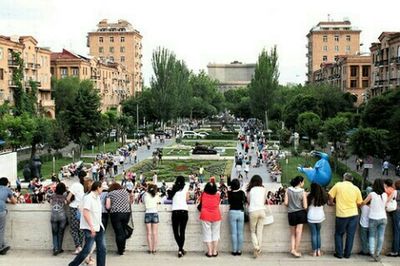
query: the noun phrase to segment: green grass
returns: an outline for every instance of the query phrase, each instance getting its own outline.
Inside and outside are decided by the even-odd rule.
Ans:
[[[96,154],[102,152],[114,152],[123,145],[119,142],[108,142],[110,143],[105,143],[105,147],[102,143],[100,146],[94,146],[94,150],[90,149],[92,148],[87,149],[83,149],[82,155],[83,154],[93,154],[93,152]]]
[[[185,139],[181,141],[182,146],[183,145],[189,145],[193,147],[195,146],[196,142],[197,142],[202,145],[210,146],[215,147],[236,147],[237,143],[237,141],[227,140],[191,140]]]
[[[233,162],[232,160],[165,160],[159,165],[154,168],[153,169],[152,160],[144,160],[130,169],[138,174],[138,177],[141,171],[149,181],[155,172],[157,172],[158,180],[165,180],[166,182],[170,182],[174,181],[176,176],[180,175],[187,176],[192,173],[198,173],[198,168],[202,165],[205,169],[204,173],[206,181],[211,176],[215,176],[218,180],[220,175],[230,175],[232,170]]]
[[[191,148],[170,148],[166,147],[168,148],[163,148],[163,156],[167,156],[165,157],[172,156],[190,156],[191,154]],[[234,156],[236,149],[234,148],[225,148],[225,152],[223,152],[219,155],[224,156]]]
[[[50,178],[53,172],[53,162],[51,161],[46,162],[42,163],[41,172],[43,177],[46,179]],[[62,158],[60,159],[56,159],[55,162],[55,173],[57,174],[60,168],[73,162],[71,158]],[[81,158],[82,161],[86,163],[90,163],[93,162],[93,159],[89,158]],[[17,172],[18,176],[22,178],[23,176],[23,169],[22,169]]]

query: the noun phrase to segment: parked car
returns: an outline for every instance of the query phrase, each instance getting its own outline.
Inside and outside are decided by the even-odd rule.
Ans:
[[[201,138],[205,138],[210,134],[208,133],[203,131],[201,132],[197,132],[197,133]]]
[[[182,134],[182,138],[200,138],[201,136],[197,133],[193,131],[184,131]]]
[[[172,138],[171,137],[171,134],[165,131],[161,130],[157,130],[154,132],[155,136],[162,136],[162,135],[166,137],[168,139]]]

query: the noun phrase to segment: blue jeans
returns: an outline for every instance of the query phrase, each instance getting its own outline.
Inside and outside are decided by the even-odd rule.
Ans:
[[[369,254],[369,228],[360,226],[360,237],[361,251],[365,254]]]
[[[92,249],[94,242],[96,242],[96,258],[97,266],[105,266],[106,264],[106,247],[105,243],[104,230],[100,227],[100,231],[96,233],[95,237],[92,237],[91,234],[90,230],[83,229],[83,231],[85,238],[85,244],[81,252],[77,255],[73,261],[69,263],[69,266],[79,266],[86,258],[90,253]]]
[[[358,219],[358,215],[355,215],[355,216],[343,218],[339,217],[336,217],[335,232],[335,251],[338,256],[343,257],[350,257],[353,245],[354,238],[357,227]],[[345,233],[346,235],[346,239],[344,253],[343,255],[343,237]]]
[[[62,250],[62,246],[64,235],[64,231],[66,227],[67,223],[67,220],[65,216],[64,217],[59,219],[51,220],[52,231],[53,247],[53,251],[58,251]]]
[[[320,235],[321,223],[309,223],[310,232],[311,234],[311,238],[312,250],[315,251],[320,250],[321,248],[321,237]]]
[[[234,252],[238,252],[242,250],[243,244],[243,239],[244,219],[244,212],[239,210],[230,210],[229,213],[229,221],[231,230],[232,250]]]
[[[369,242],[370,254],[373,255],[379,256],[381,254],[383,243],[385,230],[387,222],[387,219],[381,219],[377,220],[373,219],[369,219]]]
[[[391,213],[393,224],[393,235],[392,252],[400,253],[400,210],[396,210]]]

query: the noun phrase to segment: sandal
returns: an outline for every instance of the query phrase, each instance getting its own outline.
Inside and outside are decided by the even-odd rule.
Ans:
[[[95,265],[95,262],[93,258],[89,258],[85,260],[85,264],[88,265]]]
[[[216,254],[212,254],[212,257],[216,257],[220,254],[217,252]]]
[[[212,254],[211,256],[208,252],[204,254],[206,255],[205,256],[210,258],[214,256]]]

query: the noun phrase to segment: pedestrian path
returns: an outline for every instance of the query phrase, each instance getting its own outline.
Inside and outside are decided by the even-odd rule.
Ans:
[[[305,254],[302,258],[296,258],[292,257],[287,253],[264,253],[258,258],[254,260],[250,254],[234,257],[228,253],[220,253],[218,257],[214,258],[206,258],[203,253],[195,252],[190,252],[182,258],[177,258],[176,254],[172,252],[159,252],[155,255],[149,254],[142,252],[127,252],[122,256],[109,252],[107,254],[107,265],[129,266],[134,265],[159,266],[193,266],[207,264],[207,266],[230,266],[233,264],[236,266],[263,266],[267,265],[278,266],[328,266],[345,265],[360,266],[372,264],[379,266],[396,266],[400,265],[399,258],[394,258],[384,257],[380,263],[370,261],[369,257],[353,255],[350,259],[344,259],[340,260],[335,258],[330,254],[325,255],[321,257],[313,257]],[[0,256],[0,265],[8,266],[9,265],[30,266],[34,265],[47,266],[65,266],[73,259],[73,255],[66,252],[55,257],[51,255],[51,251],[25,250],[11,250],[4,256]]]

